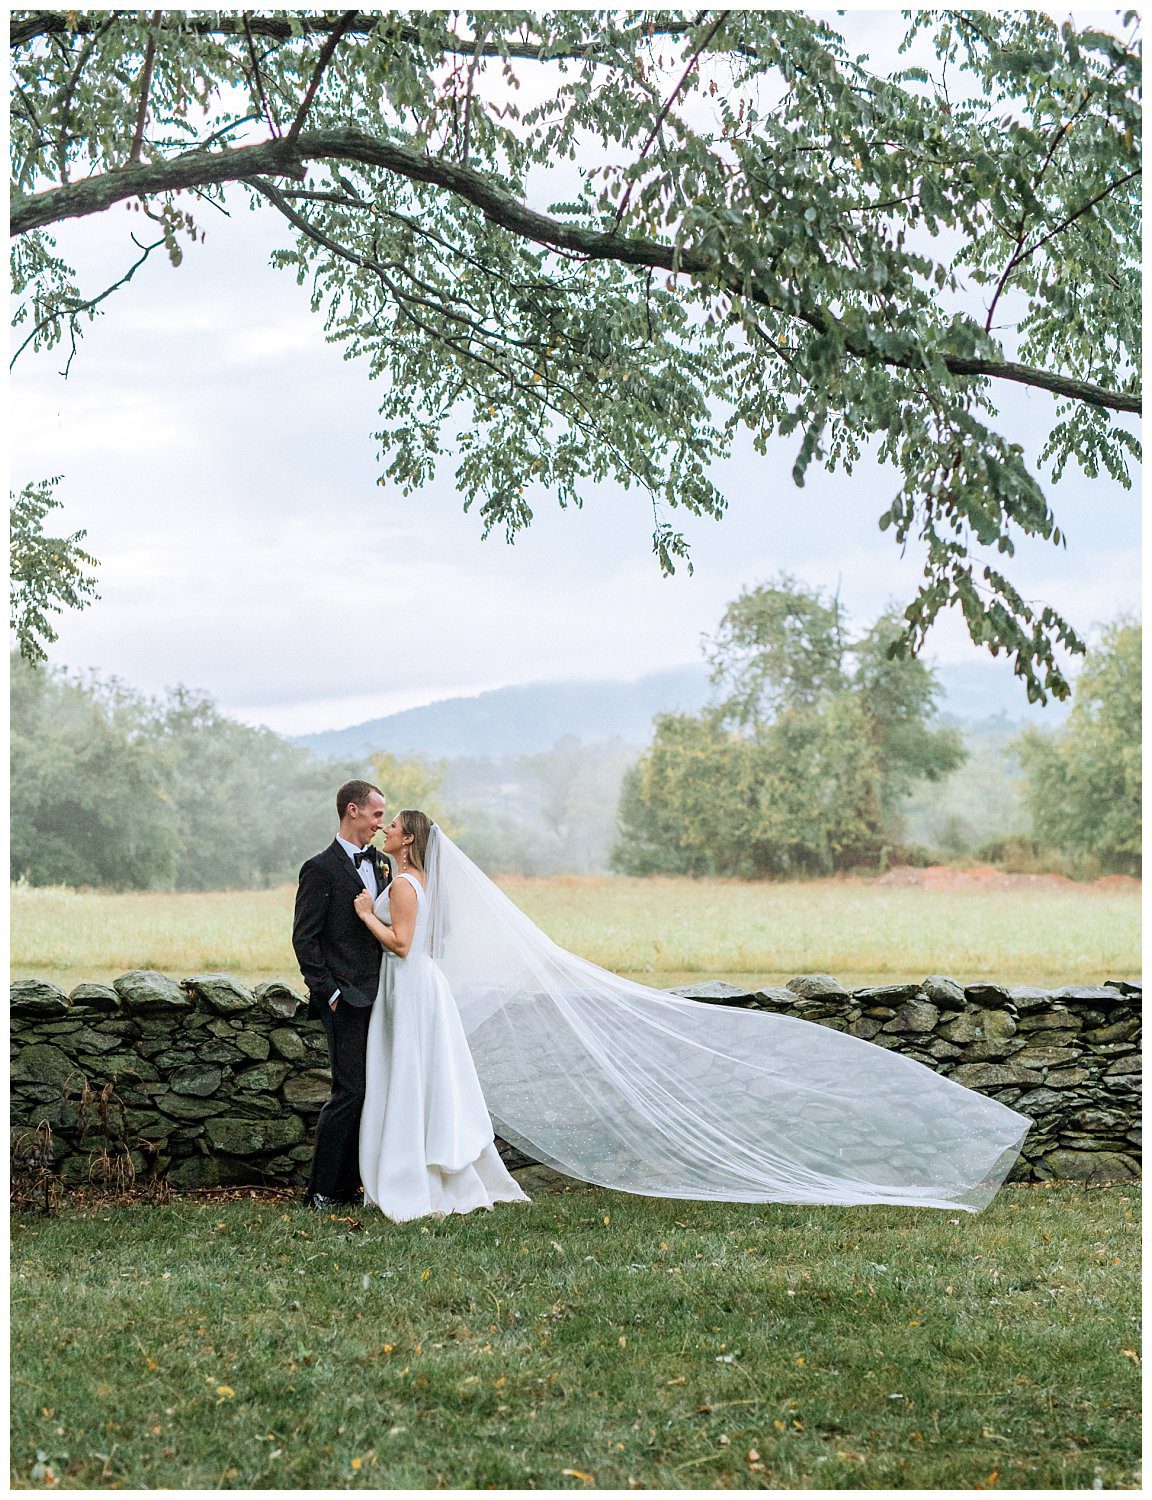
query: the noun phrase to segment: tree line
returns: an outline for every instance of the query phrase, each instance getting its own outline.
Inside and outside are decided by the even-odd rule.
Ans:
[[[958,731],[937,719],[938,684],[923,662],[891,651],[900,623],[891,611],[853,639],[839,601],[784,577],[745,591],[727,610],[709,649],[718,698],[704,713],[659,715],[652,746],[625,775],[612,865],[620,873],[716,875],[749,878],[811,877],[911,860],[922,863],[928,852],[906,846],[904,810],[913,787],[941,781],[964,762],[967,752]],[[1059,733],[1027,729],[1013,744],[1024,778],[1032,836],[987,847],[988,856],[1062,864],[1075,873],[1140,872],[1140,625],[1124,618],[1106,627],[1078,676],[1072,713]]]
[[[34,883],[131,889],[251,889],[278,885],[295,877],[303,857],[331,841],[335,822],[334,793],[340,780],[363,773],[360,765],[326,763],[268,730],[248,727],[224,716],[208,698],[180,686],[153,700],[114,679],[74,675],[52,667],[33,668],[16,654],[11,661],[11,876]]]
[[[717,700],[702,713],[658,715],[652,745],[635,761],[621,744],[585,747],[569,738],[547,753],[490,761],[475,757],[436,764],[379,751],[369,762],[325,760],[274,733],[229,720],[207,697],[179,687],[153,700],[120,682],[11,660],[11,874],[17,881],[121,889],[253,889],[290,883],[302,859],[333,837],[335,786],[351,775],[371,774],[394,807],[423,806],[492,874],[595,871],[618,830],[610,861],[619,873],[779,878],[815,876],[966,852],[962,849],[916,850],[905,839],[909,791],[950,776],[968,753],[957,730],[938,721],[936,680],[924,663],[887,653],[891,616],[853,636],[839,602],[786,577],[746,591],[729,607],[709,647]],[[986,858],[1021,859],[1078,873],[1140,873],[1140,625],[1124,618],[1105,627],[1076,681],[1072,712],[1059,732],[1025,731],[1015,743],[1031,830],[977,851]]]

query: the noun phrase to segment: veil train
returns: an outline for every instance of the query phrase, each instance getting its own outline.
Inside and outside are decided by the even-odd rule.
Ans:
[[[451,984],[496,1133],[529,1155],[575,1178],[636,1194],[726,1201],[911,1205],[978,1211],[990,1201],[1015,1161],[1031,1120],[938,1074],[917,1061],[811,1022],[759,1011],[722,1009],[629,982],[562,949],[537,928],[435,824],[428,844],[429,950]]]

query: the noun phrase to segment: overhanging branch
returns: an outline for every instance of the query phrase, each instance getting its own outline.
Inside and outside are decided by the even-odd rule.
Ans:
[[[595,61],[607,47],[660,37],[678,38],[694,30],[693,21],[668,21],[649,30],[647,25],[609,32],[606,38],[571,50],[548,51],[542,42],[532,40],[478,43],[477,38],[461,37],[446,29],[441,44],[444,51],[465,56],[506,57],[532,61]],[[242,35],[247,28],[253,36],[287,44],[302,33],[305,37],[330,34],[339,23],[326,15],[302,13],[294,17],[295,26],[281,16],[248,14],[242,15],[219,15],[213,18],[185,15],[181,27],[191,35],[228,37]],[[96,13],[40,12],[13,23],[10,28],[10,48],[15,51],[45,36],[89,36],[97,31]],[[343,34],[367,37],[375,33],[422,45],[427,40],[413,27],[391,24],[386,13],[354,12]]]
[[[13,195],[10,223],[13,236],[69,219],[101,212],[118,202],[261,177],[304,179],[309,161],[345,161],[385,170],[408,180],[440,188],[469,203],[506,231],[552,249],[567,251],[591,259],[711,278],[719,289],[800,320],[816,330],[837,337],[849,355],[897,368],[916,368],[924,356],[912,346],[905,352],[879,356],[831,313],[817,306],[783,306],[765,289],[729,273],[717,259],[661,241],[629,237],[566,223],[530,208],[489,177],[453,161],[418,154],[353,128],[302,134],[293,142],[278,140],[216,152],[197,151],[162,162],[127,167],[30,196]],[[966,358],[943,352],[940,358],[951,374],[1008,380],[1113,411],[1140,413],[1141,395],[1109,389],[1054,372],[994,358]]]

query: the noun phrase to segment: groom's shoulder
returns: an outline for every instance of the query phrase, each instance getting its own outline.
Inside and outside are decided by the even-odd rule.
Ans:
[[[307,873],[321,868],[330,860],[333,845],[330,845],[303,862],[298,877],[302,880]]]

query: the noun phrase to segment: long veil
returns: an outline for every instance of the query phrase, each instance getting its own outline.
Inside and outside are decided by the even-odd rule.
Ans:
[[[496,1133],[531,1156],[573,1177],[631,1193],[698,1199],[846,1204],[897,1204],[978,1210],[990,1201],[1017,1157],[1031,1120],[898,1054],[811,1022],[764,1012],[707,1005],[629,982],[560,948],[527,918],[435,824],[427,851],[428,950],[451,984]]]

